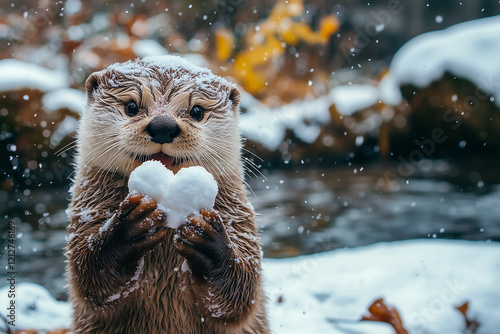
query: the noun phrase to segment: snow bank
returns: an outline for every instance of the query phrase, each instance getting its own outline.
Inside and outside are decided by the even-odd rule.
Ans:
[[[74,117],[67,115],[64,120],[58,124],[57,128],[52,134],[50,138],[50,143],[53,147],[57,147],[65,137],[72,133],[76,131],[78,124],[78,120]]]
[[[276,260],[266,260],[264,267],[266,289],[272,329],[274,333],[343,333],[349,332],[364,333],[394,333],[387,324],[366,323],[362,327],[358,324],[332,324],[327,318],[360,319],[372,302],[379,297],[384,297],[386,303],[395,306],[400,313],[406,328],[412,334],[436,333],[459,334],[464,333],[464,320],[454,306],[470,301],[470,317],[480,322],[477,334],[496,333],[500,325],[498,314],[500,295],[498,284],[500,277],[500,244],[494,243],[442,240],[413,240],[399,242],[384,243],[352,249],[344,249],[315,255]],[[283,300],[282,304],[277,302],[280,296]]]
[[[17,283],[15,287],[16,300],[15,309],[16,307],[15,327],[11,328],[16,330],[27,329],[36,329],[40,331],[46,331],[69,327],[71,323],[71,307],[68,303],[55,300],[50,294],[48,290],[41,286],[31,283]],[[10,286],[5,286],[0,289],[0,305],[2,305],[1,312],[5,318],[8,314],[6,309],[10,304],[11,298],[8,298]],[[0,320],[0,329],[5,330],[5,323]]]
[[[68,109],[78,113],[82,115],[85,109],[86,99],[86,95],[81,91],[76,89],[68,88],[63,88],[52,91],[45,94],[42,99],[43,106],[46,112],[51,113],[58,110],[63,109]]]
[[[260,143],[270,150],[275,151],[284,140],[287,130],[293,131],[294,135],[306,143],[314,143],[320,134],[322,125],[328,124],[330,120],[329,108],[333,103],[340,114],[348,116],[359,110],[375,105],[379,99],[377,88],[370,85],[350,85],[348,86],[339,86],[332,89],[329,94],[315,99],[306,100],[295,102],[276,108],[269,108],[258,101],[246,92],[242,92],[241,105],[248,111],[240,116],[239,126],[243,136],[255,142]]]
[[[332,100],[335,105],[337,111],[341,114],[347,116],[351,115],[355,112],[369,107],[375,105],[379,99],[379,93],[376,87],[369,85],[349,85],[347,86],[340,86],[333,88],[330,92]]]
[[[480,323],[477,334],[495,334],[500,326],[500,318],[497,313],[500,299],[498,284],[500,277],[500,243],[435,240],[413,240],[378,244],[351,249],[343,249],[318,254],[286,259],[266,259],[263,265],[266,296],[269,300],[268,309],[270,322],[273,333],[355,333],[392,334],[393,330],[387,324],[369,323],[333,324],[328,318],[358,320],[376,298],[383,297],[387,304],[394,305],[399,312],[408,331],[413,334],[436,333],[461,334],[465,331],[463,317],[453,307],[466,301],[470,303],[470,317]],[[68,326],[71,310],[68,304],[55,301],[43,287],[27,283],[17,285],[17,329],[30,329],[49,330]],[[7,292],[9,287],[3,287],[0,291],[0,305],[8,305]],[[280,296],[283,302],[278,302]]]
[[[331,98],[327,95],[314,100],[291,103],[278,108],[269,108],[258,101],[249,94],[242,92],[242,98],[241,105],[247,109],[246,113],[240,115],[239,127],[243,136],[253,141],[260,143],[272,151],[276,150],[285,138],[286,130],[289,129],[293,131],[296,136],[307,143],[313,143],[319,135],[321,130],[320,125],[328,123],[330,118],[329,113],[329,108],[331,104]]]
[[[168,216],[167,227],[176,228],[181,225],[185,218],[191,215],[197,213],[202,209],[208,209],[213,208],[218,190],[217,183],[211,174],[202,167],[198,166],[183,168],[175,175],[169,170],[159,161],[146,161],[132,172],[129,179],[129,191],[132,193],[141,193],[155,199],[158,203],[159,208],[166,212]]]
[[[12,59],[4,59],[0,61],[0,91],[10,91],[22,89],[33,89],[45,92],[68,87],[68,75],[66,72],[53,70],[34,64]]]
[[[149,39],[145,39],[147,40],[140,40],[133,43],[132,48],[135,54],[141,57],[153,56],[160,55],[164,55],[168,54],[168,51],[160,44],[157,41]]]
[[[481,89],[495,97],[495,103],[500,107],[500,64],[499,60],[500,54],[500,16],[496,16],[457,24],[444,30],[426,33],[416,37],[404,45],[395,55],[390,66],[390,75],[383,79],[381,92],[384,102],[395,104],[402,100],[399,86],[409,83],[419,87],[425,87],[433,81],[440,79],[443,75],[447,71],[458,77],[469,80]]]

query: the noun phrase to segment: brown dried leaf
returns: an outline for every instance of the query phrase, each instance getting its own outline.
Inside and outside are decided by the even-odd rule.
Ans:
[[[456,307],[456,308],[462,315],[466,317],[466,312],[468,311],[469,305],[468,301],[466,302],[465,303],[461,305]]]
[[[43,333],[35,330],[20,330],[11,332],[13,334],[37,334]],[[57,329],[53,331],[46,332],[42,332],[44,333],[49,334],[64,334],[69,333],[69,330],[64,328],[60,328],[62,329]]]
[[[469,303],[468,301],[463,304],[459,306],[456,306],[456,309],[463,315],[466,325],[466,333],[471,334],[472,334],[476,333],[477,329],[479,326],[479,322],[472,320],[468,317],[467,312],[469,308]]]
[[[64,328],[60,328],[62,329],[58,329],[54,331],[49,332],[46,334],[64,334],[69,333],[69,330]]]
[[[368,309],[369,313],[361,318],[362,321],[371,321],[384,322],[389,324],[393,327],[397,334],[409,334],[403,326],[401,318],[397,310],[394,308],[385,304],[384,300],[381,298],[374,302]]]

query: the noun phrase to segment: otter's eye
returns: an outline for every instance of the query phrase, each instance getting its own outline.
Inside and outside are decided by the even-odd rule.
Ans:
[[[137,115],[139,111],[139,107],[137,105],[134,101],[131,101],[127,103],[125,107],[125,114],[131,117]]]
[[[190,114],[190,116],[196,121],[198,122],[202,120],[204,117],[204,110],[199,106],[195,106],[191,109]]]

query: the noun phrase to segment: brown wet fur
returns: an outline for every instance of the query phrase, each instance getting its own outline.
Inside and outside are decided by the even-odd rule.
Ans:
[[[183,67],[172,70],[165,70],[149,64],[145,72],[130,74],[111,68],[93,74],[87,81],[88,106],[79,127],[76,172],[68,214],[70,219],[67,249],[70,297],[74,309],[72,332],[77,333],[268,333],[261,269],[261,252],[257,237],[254,211],[248,203],[241,160],[241,142],[237,128],[239,93],[234,86],[219,78],[202,83],[204,77]],[[214,210],[204,210],[198,215],[193,215],[176,230],[164,226],[169,217],[157,208],[155,201],[138,194],[129,195],[127,184],[130,172],[141,163],[139,157],[161,152],[181,159],[179,164],[170,168],[175,172],[184,166],[202,165],[216,178],[219,188]],[[151,142],[145,128],[153,116],[166,113],[175,119],[182,133],[171,143],[161,145]],[[207,111],[204,120],[195,123],[189,116],[189,110],[196,104]],[[132,118],[124,114],[124,104],[133,99],[140,107],[140,113]],[[146,64],[136,59],[135,64]]]

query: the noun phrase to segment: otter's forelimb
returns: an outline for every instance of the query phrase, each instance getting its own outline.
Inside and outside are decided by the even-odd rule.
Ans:
[[[258,252],[259,247],[256,240],[243,231],[238,231],[237,227],[227,228],[223,222],[221,216],[213,210],[202,210],[200,215],[191,215],[186,223],[178,228],[175,240],[176,249],[187,261],[190,271],[190,285],[200,313],[205,315],[205,320],[225,327],[236,326],[241,323],[245,323],[247,318],[255,312],[258,287],[260,267],[259,257],[251,254],[252,250],[247,246],[252,245],[253,250]],[[232,239],[230,233],[234,234]]]
[[[70,271],[87,273],[83,275],[74,275],[73,290],[95,307],[101,307],[114,302],[118,299],[128,280],[134,273],[137,268],[137,262],[149,251],[153,249],[164,240],[168,230],[165,225],[166,215],[158,209],[155,201],[140,194],[133,194],[128,196],[109,219],[104,219],[105,215],[95,215],[100,218],[91,221],[83,221],[77,216],[73,217],[70,228],[76,236],[68,242]],[[77,248],[78,252],[71,251]]]

